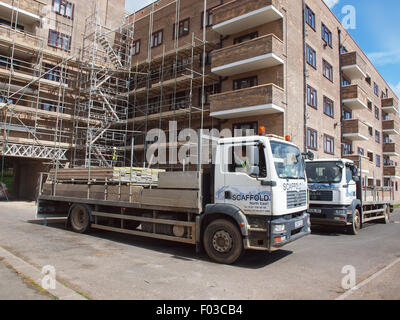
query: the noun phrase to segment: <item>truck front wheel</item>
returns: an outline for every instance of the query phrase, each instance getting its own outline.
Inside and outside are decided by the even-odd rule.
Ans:
[[[204,233],[204,247],[206,252],[211,259],[222,264],[232,264],[240,258],[244,251],[242,235],[236,226],[231,221],[220,219],[212,222],[208,225]]]
[[[359,231],[361,228],[361,218],[360,213],[358,209],[355,209],[353,214],[353,218],[352,225],[348,227],[348,230],[349,234],[354,235],[358,235]]]
[[[71,209],[69,218],[70,224],[74,232],[81,233],[83,233],[87,232],[90,226],[90,210],[87,206],[79,204],[78,205],[74,205]]]

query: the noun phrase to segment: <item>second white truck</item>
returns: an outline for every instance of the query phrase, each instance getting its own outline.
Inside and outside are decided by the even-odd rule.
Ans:
[[[375,185],[369,186],[365,185],[366,180],[362,168],[362,159],[360,158],[356,163],[350,160],[344,159],[325,159],[310,161],[306,162],[310,202],[309,211],[312,225],[338,226],[342,226],[351,234],[356,235],[362,227],[363,223],[377,221],[388,223],[390,214],[393,208],[393,189],[390,187],[379,187]]]

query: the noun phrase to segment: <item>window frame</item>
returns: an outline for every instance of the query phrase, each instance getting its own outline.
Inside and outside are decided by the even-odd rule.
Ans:
[[[310,7],[306,5],[305,14],[305,19],[307,24],[315,31],[316,31],[316,17],[314,12]],[[310,22],[310,18],[311,16],[311,20]]]
[[[329,135],[325,134],[324,135],[324,153],[332,155],[336,154],[335,153],[335,138]],[[328,150],[327,148],[328,144],[327,146],[328,139],[331,142],[330,147],[331,145],[331,150]]]
[[[174,23],[173,26],[173,35],[172,39],[175,40],[181,38],[190,34],[190,17],[187,18],[182,20],[177,23]],[[186,21],[188,24],[188,29],[189,30],[185,31],[185,25]],[[176,29],[178,32],[178,37],[176,37]],[[178,28],[177,26],[178,24]]]
[[[324,59],[322,59],[322,66],[323,64],[322,72],[324,77],[332,82],[333,82],[333,66],[328,62]],[[329,76],[326,75],[326,70],[328,70],[329,74]]]
[[[139,55],[140,54],[141,46],[141,39],[139,39],[135,41],[132,44],[132,52],[131,52],[133,56]]]
[[[75,6],[75,4],[65,0],[52,0],[52,11],[59,15],[69,19],[74,20]],[[67,15],[67,10],[68,6],[71,6],[71,15]],[[57,2],[59,6],[58,11],[57,11],[55,7],[55,6]],[[64,14],[62,11],[62,7],[64,7]]]
[[[163,33],[163,29],[161,29],[157,31],[152,33],[150,41],[150,46],[151,48],[155,48],[161,46],[163,43],[164,38]],[[158,43],[159,37],[161,34],[161,41],[159,42]],[[157,44],[155,44],[155,40],[153,39],[157,39]]]
[[[322,22],[321,25],[321,32],[322,40],[328,45],[332,48],[332,44],[333,38],[331,30]],[[325,39],[326,34],[328,36],[328,40]]]
[[[306,57],[307,63],[315,69],[317,69],[317,54],[316,52],[310,45],[306,44]],[[310,56],[312,56],[314,64],[309,61]],[[310,55],[311,52],[312,55]]]
[[[59,49],[69,52],[71,50],[72,40],[72,36],[71,36],[64,34],[52,29],[49,29],[48,44],[48,46]],[[65,38],[67,38],[69,39],[68,44],[68,49],[64,48],[64,42]],[[51,35],[54,34],[56,35],[56,44],[53,44],[51,40],[53,40],[52,39]]]
[[[334,118],[335,114],[334,105],[334,101],[329,98],[325,96],[323,98],[323,110],[324,114],[332,118]],[[327,113],[326,110],[327,103],[330,103],[331,105],[332,114]]]
[[[233,91],[235,91],[250,88],[258,86],[258,76],[253,76],[249,77],[243,78],[233,80]],[[236,88],[236,85],[234,85],[244,81],[255,81],[253,82],[256,84],[245,87]]]
[[[316,89],[309,85],[307,85],[307,102],[308,106],[309,106],[317,110],[318,108],[318,94]],[[311,100],[314,100],[314,99],[312,99],[312,95],[313,93],[315,94],[315,101],[315,105],[311,103],[314,102],[314,101],[310,101],[310,99],[311,97]]]
[[[314,151],[318,151],[318,131],[309,127],[307,129],[307,148],[312,150]]]

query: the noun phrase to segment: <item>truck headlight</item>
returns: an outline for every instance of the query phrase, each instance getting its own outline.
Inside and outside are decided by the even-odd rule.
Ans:
[[[286,231],[286,226],[284,224],[280,224],[278,225],[274,225],[273,230],[274,233],[280,233]]]

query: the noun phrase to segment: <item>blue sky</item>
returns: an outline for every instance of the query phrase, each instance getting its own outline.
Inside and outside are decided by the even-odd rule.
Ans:
[[[330,6],[333,11],[341,21],[346,15],[341,12],[345,6],[350,5],[355,8],[356,18],[356,28],[348,30],[352,36],[374,64],[386,80],[400,97],[400,0],[323,0]],[[126,0],[126,9],[132,12],[152,3],[152,0]]]

